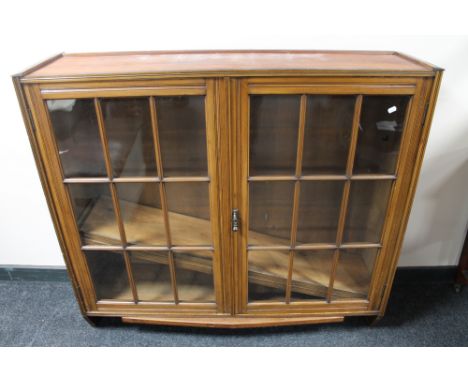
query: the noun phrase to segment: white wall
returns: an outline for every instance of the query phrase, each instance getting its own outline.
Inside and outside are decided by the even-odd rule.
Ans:
[[[1,53],[0,68],[0,101],[1,109],[0,146],[0,265],[62,265],[63,261],[41,187],[11,81],[9,76],[57,52],[181,49],[344,49],[398,50],[446,68],[415,200],[404,244],[400,265],[453,265],[457,262],[468,220],[468,105],[466,99],[468,92],[468,37],[380,36],[376,35],[350,36],[349,31],[362,33],[366,31],[402,30],[415,20],[403,12],[396,12],[393,17],[391,8],[386,10],[386,19],[370,18],[349,28],[345,19],[349,13],[345,8],[334,16],[333,30],[342,34],[334,37],[316,35],[311,20],[327,31],[323,18],[314,16],[309,11],[295,8],[292,1],[289,11],[270,7],[265,17],[258,17],[265,9],[235,2],[236,6],[223,7],[218,2],[209,9],[201,7],[200,1],[183,6],[180,2],[166,2],[150,8],[138,1],[102,3],[95,1],[83,1],[52,6],[49,1],[27,3],[18,0],[7,5],[1,1],[0,18]],[[232,13],[236,16],[227,21],[213,16],[216,10],[220,14]],[[459,16],[456,12],[450,15],[450,20]],[[241,19],[241,27],[234,25]]]

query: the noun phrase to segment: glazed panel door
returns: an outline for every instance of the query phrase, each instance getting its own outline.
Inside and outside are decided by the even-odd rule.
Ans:
[[[240,150],[239,203],[242,226],[239,235],[239,271],[242,283],[237,311],[243,313],[266,309],[288,309],[300,307],[306,309],[344,302],[368,306],[376,271],[381,261],[386,245],[383,238],[384,227],[391,214],[389,207],[399,174],[399,159],[409,133],[408,123],[413,99],[418,90],[416,85],[367,84],[347,82],[328,84],[323,82],[286,80],[273,82],[252,79],[243,81],[241,88],[241,126],[242,146]]]
[[[71,257],[84,263],[88,273],[96,309],[104,309],[119,304],[127,309],[138,309],[143,306],[167,310],[175,309],[223,311],[220,241],[218,230],[219,223],[217,155],[213,81],[195,81],[187,86],[171,85],[130,88],[76,90],[70,89],[42,90],[43,104],[48,120],[48,138],[60,171],[58,186],[66,194],[69,205],[65,212],[73,221],[76,234],[70,234],[69,240],[79,240],[80,253],[73,253]]]

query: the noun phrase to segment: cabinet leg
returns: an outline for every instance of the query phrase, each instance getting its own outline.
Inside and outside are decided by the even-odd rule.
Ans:
[[[85,315],[83,316],[86,321],[87,321],[90,326],[95,327],[99,327],[101,323],[102,317],[90,316]]]
[[[382,315],[376,315],[378,316],[373,316],[369,318],[369,326],[377,326],[380,321],[383,317]]]

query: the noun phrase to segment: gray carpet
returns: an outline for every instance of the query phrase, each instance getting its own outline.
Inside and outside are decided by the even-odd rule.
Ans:
[[[124,325],[112,320],[106,320],[101,328],[91,327],[81,316],[71,288],[68,282],[20,281],[0,281],[0,345],[7,346],[468,346],[468,287],[464,288],[461,293],[455,293],[451,284],[414,284],[398,285],[394,288],[386,317],[376,327],[369,327],[366,320],[362,318],[352,318],[341,324],[275,328],[248,330],[212,330],[184,328],[157,327]]]

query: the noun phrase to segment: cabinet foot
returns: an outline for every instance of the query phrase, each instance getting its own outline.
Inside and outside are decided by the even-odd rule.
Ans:
[[[369,317],[369,326],[377,326],[383,317],[382,315],[377,315],[379,316],[375,316]]]
[[[101,325],[102,319],[101,317],[95,316],[89,316],[85,315],[83,316],[86,321],[87,321],[90,326],[94,327],[98,327]]]

